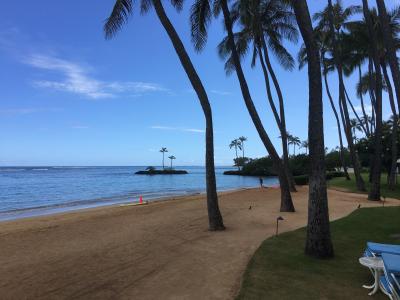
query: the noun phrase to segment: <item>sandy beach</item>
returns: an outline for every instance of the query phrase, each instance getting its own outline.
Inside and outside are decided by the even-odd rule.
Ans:
[[[308,192],[306,187],[301,187],[298,193],[293,194],[296,213],[279,213],[279,189],[252,189],[221,193],[220,204],[227,230],[223,232],[208,232],[205,196],[199,195],[157,202],[141,206],[114,206],[0,223],[0,294],[2,299],[181,299],[232,299],[238,291],[242,274],[250,257],[264,239],[274,234],[276,218],[281,215],[285,218],[280,225],[280,231],[289,231],[306,225]],[[382,205],[367,201],[365,195],[352,194],[329,190],[329,206],[331,220],[349,215],[359,204],[363,207]],[[386,205],[399,205],[399,200],[387,199]]]

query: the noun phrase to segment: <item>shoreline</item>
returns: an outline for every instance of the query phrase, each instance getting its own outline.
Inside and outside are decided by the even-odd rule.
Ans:
[[[299,192],[292,194],[296,213],[280,213],[280,190],[272,188],[262,189],[258,188],[219,192],[219,201],[226,228],[223,232],[209,232],[205,195],[175,197],[168,201],[163,200],[140,206],[122,206],[116,205],[3,222],[0,223],[0,263],[2,267],[0,293],[4,298],[11,299],[37,298],[44,299],[178,299],[233,299],[239,289],[242,275],[249,260],[262,241],[275,234],[276,218],[281,215],[284,219],[279,226],[279,233],[290,231],[306,225],[308,209],[308,187],[299,187]],[[358,207],[376,207],[382,204],[366,200],[365,196],[328,190],[330,219],[334,220],[348,215]],[[385,206],[400,204],[398,200],[387,199]]]
[[[49,216],[49,217],[72,213],[86,212],[92,210],[98,210],[116,207],[136,206],[149,205],[155,204],[161,202],[166,202],[178,200],[185,198],[191,199],[196,196],[201,197],[207,194],[205,192],[195,192],[187,194],[181,194],[169,195],[162,197],[149,198],[145,199],[143,204],[139,204],[139,200],[135,201],[131,201],[99,202],[95,203],[92,205],[72,205],[70,206],[56,205],[48,207],[41,207],[24,209],[6,212],[0,212],[0,224],[7,222],[10,222],[22,220],[27,220]],[[257,187],[241,187],[243,188],[225,189],[218,191],[218,196],[234,192],[245,190],[257,189]],[[273,186],[265,188],[274,188]],[[10,217],[6,216],[10,213]]]

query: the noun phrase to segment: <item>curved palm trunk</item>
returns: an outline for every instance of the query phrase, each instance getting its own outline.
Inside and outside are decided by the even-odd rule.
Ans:
[[[309,92],[308,136],[311,168],[309,183],[309,196],[308,217],[307,234],[305,252],[308,255],[320,258],[328,258],[334,255],[330,232],[328,202],[326,182],[325,155],[323,124],[322,82],[321,77],[321,67],[318,47],[315,41],[315,37],[306,0],[291,0],[292,4],[301,33],[306,47],[308,62]]]
[[[367,132],[367,130],[364,125],[356,110],[349,97],[346,89],[344,85],[344,90],[347,101],[350,105],[354,115],[356,116],[356,118],[360,125],[362,129],[366,136],[368,135]]]
[[[342,67],[340,63],[337,66],[338,71],[339,83],[339,92],[340,96],[339,96],[345,122],[344,125],[344,129],[350,153],[351,160],[353,165],[354,173],[356,181],[357,190],[362,191],[366,191],[365,184],[363,179],[361,175],[361,168],[358,156],[355,148],[353,136],[351,131],[351,127],[349,114],[344,91],[343,76]]]
[[[346,180],[350,180],[350,177],[348,173],[346,164],[345,163],[344,154],[344,150],[342,136],[341,127],[339,117],[336,109],[334,103],[332,96],[330,92],[329,86],[328,84],[326,71],[323,72],[324,76],[324,79],[326,92],[328,96],[331,107],[334,113],[338,129],[339,140],[340,146],[340,158],[344,173],[345,173]]]
[[[382,142],[381,140],[382,134],[382,77],[378,51],[376,43],[377,43],[377,39],[375,30],[373,27],[367,0],[363,0],[363,7],[364,17],[366,21],[371,42],[370,44],[371,50],[375,71],[375,80],[376,112],[376,121],[374,139],[374,156],[372,164],[373,166],[371,177],[371,188],[368,197],[369,200],[374,200],[379,201],[380,197],[381,166]]]
[[[206,163],[206,178],[207,204],[209,223],[209,230],[223,230],[225,229],[219,207],[216,186],[214,159],[213,128],[212,113],[210,104],[206,92],[198,75],[175,29],[168,18],[162,5],[160,0],[152,0],[154,5],[155,10],[173,45],[183,67],[198,97],[203,110],[206,121],[206,131],[205,135],[206,143],[206,153],[205,157]]]
[[[228,41],[231,51],[237,76],[241,87],[242,95],[249,113],[259,135],[266,149],[271,157],[279,178],[281,191],[281,211],[295,212],[290,192],[289,183],[281,160],[276,150],[264,128],[260,118],[252,100],[246,80],[243,72],[238,54],[236,50],[232,28],[232,23],[228,6],[227,0],[221,0],[220,3],[224,18],[225,25],[228,35]]]
[[[394,98],[393,89],[388,75],[386,65],[383,61],[381,64],[385,80],[388,90],[390,105],[392,111],[393,117],[393,122],[391,146],[392,157],[390,170],[388,178],[388,184],[390,189],[393,190],[395,189],[396,181],[397,157],[398,155],[397,147],[398,127],[398,116],[397,112]]]
[[[280,86],[273,68],[271,64],[268,52],[264,37],[262,40],[262,45],[264,52],[264,57],[268,70],[271,75],[272,80],[277,94],[279,103],[280,121],[280,128],[282,140],[283,162],[286,170],[289,182],[291,189],[291,191],[296,192],[295,183],[292,173],[289,166],[289,156],[287,140],[287,134],[285,113],[283,95]]]
[[[376,0],[378,10],[379,14],[385,47],[387,51],[387,56],[392,76],[397,98],[397,104],[400,109],[400,70],[396,53],[396,46],[395,48],[392,35],[392,31],[390,27],[390,22],[389,17],[386,10],[385,4],[383,0]]]
[[[339,97],[342,107],[345,121],[344,125],[344,129],[349,149],[354,171],[356,182],[357,190],[361,191],[365,191],[365,184],[363,179],[361,175],[361,168],[354,144],[353,138],[351,130],[350,119],[346,99],[345,91],[341,58],[337,48],[336,33],[334,29],[334,21],[332,5],[332,1],[328,0],[329,6],[329,21],[330,31],[332,35],[333,45],[334,59],[339,81]]]
[[[286,125],[283,124],[282,119],[282,114],[279,116],[273,99],[270,86],[268,72],[264,60],[263,54],[261,50],[261,47],[258,43],[258,47],[257,45],[259,59],[261,64],[264,76],[267,93],[269,103],[271,108],[273,112],[274,117],[279,129],[281,134],[281,138],[283,154],[283,163],[290,187],[291,192],[297,192],[295,185],[294,179],[290,170],[289,164],[289,160],[287,136]],[[265,48],[264,49],[264,53],[266,53]],[[265,41],[264,44],[265,46]]]

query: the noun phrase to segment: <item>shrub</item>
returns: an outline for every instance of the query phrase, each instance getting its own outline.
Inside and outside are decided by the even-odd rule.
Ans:
[[[296,176],[302,175],[309,174],[310,168],[310,161],[308,155],[302,154],[300,154],[295,156],[291,156],[289,159],[289,165],[293,175]]]
[[[272,160],[269,156],[257,159],[253,159],[251,160],[243,166],[242,170],[242,174],[244,175],[253,176],[275,176],[278,174],[274,171],[273,166]]]
[[[335,172],[330,172],[326,175],[330,174],[328,175],[332,178],[329,179],[333,178],[340,177],[345,177],[345,173],[341,171],[333,171]]]

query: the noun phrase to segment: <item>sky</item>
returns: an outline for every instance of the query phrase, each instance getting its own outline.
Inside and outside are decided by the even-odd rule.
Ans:
[[[69,165],[127,165],[160,166],[161,160],[160,147],[167,147],[170,155],[175,155],[175,165],[204,165],[204,117],[198,100],[166,34],[153,10],[141,16],[137,8],[128,23],[112,40],[105,40],[102,27],[114,4],[114,0],[60,1],[47,0],[27,1],[4,1],[0,15],[0,141],[0,166]],[[213,21],[210,27],[208,42],[203,52],[197,54],[190,41],[189,11],[190,3],[186,3],[182,12],[178,14],[165,2],[167,13],[183,41],[206,89],[212,105],[215,135],[215,163],[222,166],[231,165],[235,152],[228,147],[230,141],[240,136],[246,136],[245,155],[253,158],[267,155],[244,105],[236,75],[226,75],[216,47],[224,35],[221,18]],[[307,140],[308,90],[307,68],[301,71],[284,71],[273,58],[272,62],[283,90],[288,131],[302,140]],[[280,135],[267,101],[263,77],[259,67],[252,70],[249,59],[242,61],[253,99],[266,129],[277,149],[281,153]],[[328,148],[334,148],[338,143],[337,128],[328,100],[324,93],[324,121],[325,143]],[[357,110],[361,107],[355,93],[356,77],[346,78],[346,86]],[[308,1],[311,13],[321,10],[326,1]],[[288,51],[296,58],[302,39],[296,44],[286,44]],[[329,77],[333,95],[337,100],[337,81],[335,75]],[[390,115],[386,93],[384,99],[384,119]],[[354,0],[342,2],[346,5],[362,3]],[[386,1],[388,7],[394,7],[396,0]]]

